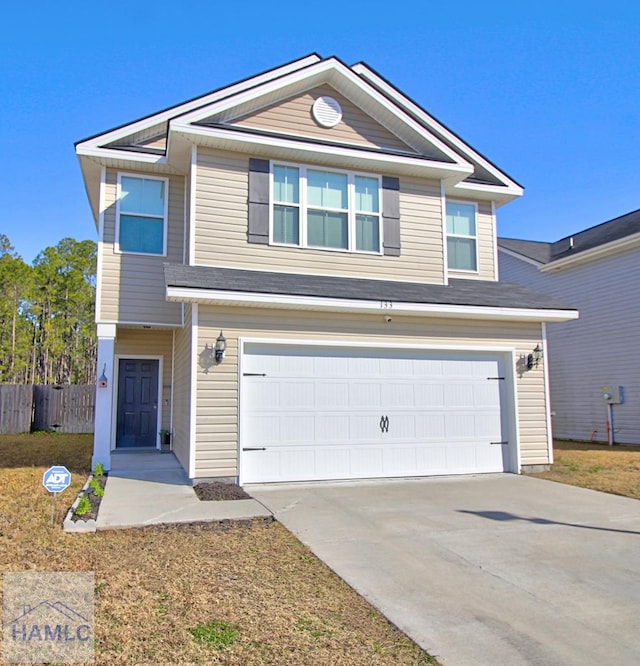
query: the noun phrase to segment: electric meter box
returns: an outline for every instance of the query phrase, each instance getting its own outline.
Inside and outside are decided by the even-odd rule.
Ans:
[[[603,398],[607,404],[624,404],[624,387],[616,385],[607,385],[602,387],[603,393]]]

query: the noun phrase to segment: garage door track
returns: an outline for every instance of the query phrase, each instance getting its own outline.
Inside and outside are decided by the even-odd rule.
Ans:
[[[325,563],[445,666],[529,665],[640,664],[640,505],[639,501],[531,478],[507,474],[391,481],[259,486],[250,487],[250,493],[264,504]]]

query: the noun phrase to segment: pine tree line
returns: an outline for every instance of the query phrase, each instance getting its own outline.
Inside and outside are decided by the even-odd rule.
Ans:
[[[95,382],[97,348],[94,321],[96,258],[96,244],[92,241],[77,241],[71,238],[64,238],[54,247],[46,247],[29,266],[15,251],[6,235],[0,233],[0,383],[9,384],[37,383],[44,384],[86,384]]]

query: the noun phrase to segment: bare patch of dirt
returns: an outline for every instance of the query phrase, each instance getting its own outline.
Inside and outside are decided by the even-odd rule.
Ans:
[[[194,490],[198,498],[202,501],[211,501],[232,500],[251,499],[251,496],[240,487],[238,485],[220,482],[203,482],[195,485]]]

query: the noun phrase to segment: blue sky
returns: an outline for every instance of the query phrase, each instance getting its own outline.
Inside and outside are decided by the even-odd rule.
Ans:
[[[0,35],[0,227],[26,261],[65,236],[95,239],[95,231],[73,148],[73,142],[314,51],[323,56],[335,55],[349,64],[364,60],[526,187],[524,197],[497,211],[500,235],[550,241],[640,207],[640,51],[637,40],[640,11],[638,3],[535,2],[459,2],[447,7],[431,1],[346,3],[327,0],[321,3],[207,2],[41,2],[13,3],[4,8]]]

